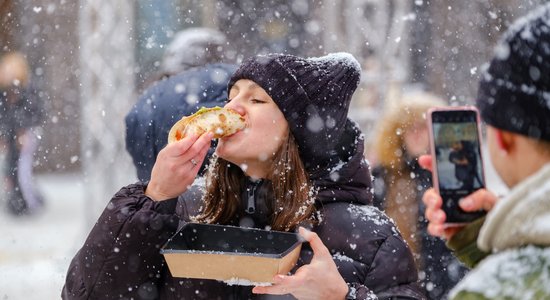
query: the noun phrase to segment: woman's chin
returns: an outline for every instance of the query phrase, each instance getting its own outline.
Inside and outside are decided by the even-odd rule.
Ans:
[[[222,142],[220,142],[217,147],[215,152],[217,156],[223,159],[231,162],[235,160],[235,153],[238,153],[238,151],[233,150],[231,146],[226,143]]]
[[[224,153],[217,153],[218,157],[235,165],[240,166],[242,165],[242,160],[235,157],[231,155],[224,155]]]

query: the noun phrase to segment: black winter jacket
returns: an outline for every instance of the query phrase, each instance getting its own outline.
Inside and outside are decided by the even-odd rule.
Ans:
[[[123,188],[112,198],[82,247],[71,262],[61,296],[66,299],[294,299],[290,296],[254,295],[249,286],[229,286],[221,281],[177,278],[172,277],[159,250],[169,237],[175,233],[179,223],[187,221],[200,205],[201,188],[193,188],[177,199],[155,202],[144,195],[144,184],[135,184]],[[417,273],[411,252],[391,221],[380,211],[371,205],[371,178],[363,154],[363,141],[355,130],[352,137],[355,142],[351,155],[343,158],[340,164],[331,169],[327,177],[315,179],[315,183],[320,190],[316,202],[321,218],[320,223],[312,228],[319,236],[332,253],[341,274],[354,290],[357,299],[424,299],[417,284]],[[254,187],[255,213],[249,216],[253,218],[256,228],[265,225],[265,202],[269,200],[269,182],[264,181]],[[304,244],[297,267],[311,261],[312,252],[308,245]]]
[[[402,173],[407,178],[412,181],[412,191],[405,190],[401,190],[401,195],[414,195],[416,200],[418,212],[417,225],[417,232],[419,239],[419,271],[423,274],[421,284],[428,299],[434,300],[447,299],[447,294],[464,276],[468,270],[455,256],[447,247],[443,239],[430,235],[427,231],[428,221],[424,218],[425,208],[421,198],[425,191],[433,185],[431,181],[432,173],[420,167],[417,159],[407,161]],[[387,198],[388,189],[400,187],[395,183],[400,179],[383,166],[377,166],[372,171],[374,179],[374,205],[380,209],[384,210],[388,201],[396,200]],[[414,173],[414,177],[409,175]]]

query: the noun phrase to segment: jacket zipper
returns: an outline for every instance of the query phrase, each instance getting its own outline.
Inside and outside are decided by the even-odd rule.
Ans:
[[[256,190],[259,185],[261,181],[254,181],[256,182],[252,182],[252,184],[247,190],[247,205],[246,212],[249,214],[254,214],[255,212],[255,194]]]

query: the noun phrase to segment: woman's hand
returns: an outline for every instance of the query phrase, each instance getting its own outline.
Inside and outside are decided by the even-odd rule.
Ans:
[[[426,219],[429,221],[427,230],[431,235],[449,239],[463,228],[463,226],[456,226],[450,227],[445,224],[446,219],[446,215],[442,208],[443,201],[439,194],[432,187],[423,194],[422,200],[426,207],[425,214]],[[482,209],[486,211],[491,210],[497,200],[497,197],[486,189],[480,189],[458,201],[460,208],[467,212],[474,212]],[[419,163],[422,167],[431,171],[432,169],[432,159],[430,155],[424,155],[419,158]]]
[[[335,299],[344,300],[348,291],[348,286],[340,274],[330,252],[322,242],[316,233],[312,232],[301,227],[299,230],[300,234],[305,240],[309,242],[314,254],[310,263],[299,268],[294,275],[276,275],[273,280],[274,284],[271,286],[256,286],[252,291],[257,294],[269,294],[278,295],[291,294],[296,298],[301,300],[308,299]]]
[[[190,135],[179,141],[168,144],[165,148],[160,151],[152,170],[151,179],[145,191],[145,195],[156,201],[171,199],[176,197],[186,191],[193,182],[208,151],[213,134],[209,132],[199,136]]]

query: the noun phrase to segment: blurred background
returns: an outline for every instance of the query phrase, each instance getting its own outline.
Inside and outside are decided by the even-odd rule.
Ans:
[[[409,90],[426,90],[439,95],[450,104],[473,104],[480,71],[491,56],[496,40],[512,21],[543,1],[527,0],[430,1],[426,0],[313,0],[227,1],[205,0],[87,0],[0,0],[0,55],[18,50],[26,57],[37,94],[43,104],[38,147],[33,162],[38,183],[44,195],[45,209],[39,214],[28,216],[14,216],[0,209],[0,299],[58,299],[68,264],[112,194],[122,186],[138,180],[124,143],[124,117],[142,92],[158,75],[164,50],[177,32],[185,28],[204,27],[219,29],[229,37],[225,50],[227,62],[236,63],[249,56],[260,53],[283,52],[304,56],[315,56],[341,51],[351,52],[363,66],[362,81],[353,101],[350,116],[364,128],[368,150],[372,130],[381,111]],[[0,147],[0,158],[5,158],[4,149]]]

